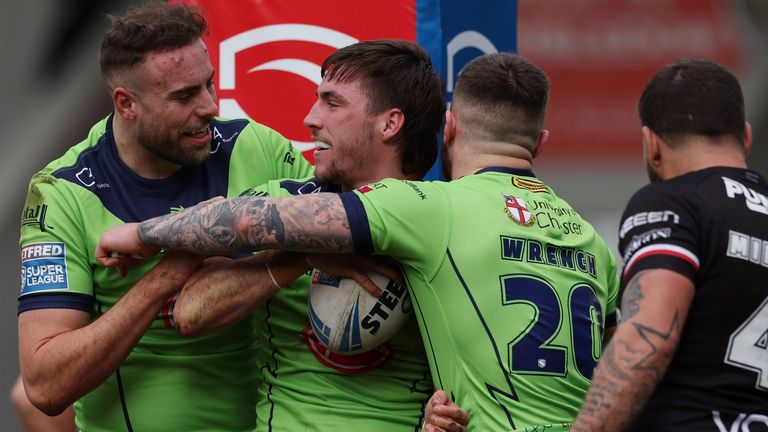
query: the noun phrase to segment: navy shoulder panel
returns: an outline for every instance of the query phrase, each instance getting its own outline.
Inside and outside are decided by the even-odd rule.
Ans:
[[[100,137],[98,143],[80,154],[74,166],[63,168],[53,172],[55,176],[85,188],[97,196],[105,208],[125,222],[137,222],[168,213],[173,209],[180,209],[192,206],[201,201],[217,196],[226,196],[228,183],[230,160],[236,142],[242,131],[249,124],[247,119],[228,121],[213,120],[210,126],[213,135],[209,157],[201,164],[194,166],[185,166],[168,178],[160,179],[147,179],[138,175],[122,162],[118,156],[112,132],[111,117],[106,132]]]

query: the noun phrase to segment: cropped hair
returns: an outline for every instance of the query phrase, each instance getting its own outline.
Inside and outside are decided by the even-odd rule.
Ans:
[[[181,2],[171,4],[165,1],[153,1],[131,9],[122,16],[109,15],[110,25],[103,38],[100,53],[100,68],[103,77],[108,80],[114,73],[128,70],[143,61],[147,53],[168,51],[187,46],[207,33],[208,29],[204,17],[195,6]]]
[[[709,60],[686,59],[668,65],[659,70],[647,84],[639,100],[638,109],[641,122],[669,144],[674,145],[689,136],[703,136],[711,138],[731,136],[743,142],[745,134],[745,112],[742,90],[736,77],[725,67]]]
[[[549,81],[545,73],[537,66],[525,58],[511,53],[502,52],[482,55],[468,63],[462,70],[457,81],[453,96],[453,104],[464,114],[463,128],[476,139],[502,142],[521,143],[521,139],[528,142],[526,146],[531,152],[535,151],[540,133],[543,127],[549,93]]]
[[[391,108],[399,108],[404,114],[404,127],[396,138],[403,174],[423,177],[436,160],[438,149],[438,137],[445,111],[443,82],[432,66],[431,60],[425,50],[415,43],[395,38],[360,42],[340,49],[325,60],[321,68],[322,78],[327,81],[346,82],[359,79],[370,101],[367,109],[370,114],[377,114]]]

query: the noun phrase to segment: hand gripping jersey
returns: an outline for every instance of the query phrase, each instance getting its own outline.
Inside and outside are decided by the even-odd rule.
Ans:
[[[501,168],[490,168],[448,183],[384,180],[342,195],[357,249],[391,256],[402,262],[436,387],[443,388],[471,417],[470,429],[481,431],[522,430],[568,430],[586,393],[597,360],[601,352],[603,329],[615,324],[615,304],[618,288],[615,259],[593,228],[547,186],[535,179],[530,171]]]
[[[257,411],[258,431],[304,431],[327,432],[357,431],[376,432],[414,432],[420,430],[425,405],[432,392],[432,384],[426,357],[415,319],[411,319],[394,337],[378,348],[362,354],[347,356],[330,353],[319,343],[310,326],[307,309],[308,292],[310,281],[309,275],[304,275],[289,286],[281,290],[254,313],[259,340],[258,361],[262,374]],[[336,187],[320,184],[314,177],[301,181],[273,181],[261,187],[249,190],[243,195],[266,196],[287,196],[340,190]]]
[[[677,350],[667,372],[634,425],[637,431],[717,431],[764,432],[768,430],[768,282],[768,184],[760,174],[743,169],[718,167],[706,169],[648,185],[636,193],[627,206],[620,229],[620,249],[624,257],[623,286],[640,270],[661,268],[675,271],[689,278],[695,286],[695,293]]]
[[[237,194],[249,186],[277,178],[307,176],[312,169],[287,140],[268,128],[247,120],[214,120],[211,125],[213,136],[210,158],[198,166],[183,168],[171,177],[159,180],[143,179],[133,172],[118,158],[109,117],[94,125],[86,139],[32,178],[21,222],[22,285],[18,312],[43,308],[68,308],[86,311],[95,319],[107,311],[158,259],[150,259],[140,267],[131,269],[126,278],[121,278],[115,270],[102,267],[94,260],[94,251],[100,236],[106,229],[118,223],[140,221],[186,207],[215,196]],[[109,379],[75,404],[77,427],[85,431],[250,431],[255,423],[254,411],[258,373],[254,362],[255,350],[252,320],[246,320],[225,331],[202,338],[183,338],[172,329],[169,313],[164,313],[157,318],[120,367]]]

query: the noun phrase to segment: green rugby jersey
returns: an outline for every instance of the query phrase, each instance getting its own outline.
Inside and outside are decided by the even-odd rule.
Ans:
[[[470,429],[482,431],[512,430],[568,430],[587,391],[601,348],[604,327],[614,325],[618,284],[615,259],[594,229],[529,171],[491,167],[449,183],[385,180],[342,195],[357,250],[390,255],[403,264],[436,387],[444,389],[471,417]]]
[[[401,331],[380,347],[365,353],[348,356],[330,353],[320,344],[309,323],[307,304],[310,275],[304,275],[282,290],[255,311],[255,321],[258,332],[258,361],[262,374],[257,411],[258,431],[307,431],[330,432],[352,431],[381,432],[412,432],[420,430],[425,405],[432,392],[432,384],[426,357],[415,319],[409,320]],[[324,191],[338,191],[336,187],[320,184],[313,177],[300,181],[271,181],[267,185],[249,190],[243,195],[278,196],[300,195]]]
[[[68,308],[86,311],[96,319],[112,307],[136,281],[157,262],[157,257],[130,271],[126,278],[121,278],[115,270],[102,267],[94,260],[94,251],[100,236],[106,229],[118,223],[140,221],[186,207],[215,196],[236,194],[250,186],[276,178],[308,176],[312,168],[286,139],[270,129],[248,120],[214,120],[211,125],[213,139],[209,159],[197,166],[183,168],[169,178],[151,181],[136,175],[118,157],[113,137],[110,116],[95,125],[85,140],[32,177],[21,224],[22,278],[19,312],[43,308]],[[150,327],[114,375],[75,404],[77,426],[84,431],[138,430],[143,431],[251,431],[255,424],[256,389],[259,375],[255,367],[255,339],[252,320],[246,320],[225,331],[197,339],[183,338],[171,327],[169,311],[164,311]]]

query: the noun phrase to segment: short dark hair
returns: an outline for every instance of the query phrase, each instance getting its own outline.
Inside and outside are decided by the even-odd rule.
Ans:
[[[723,66],[708,60],[686,59],[668,65],[659,70],[647,84],[639,100],[638,109],[641,122],[669,144],[674,145],[685,137],[693,135],[711,137],[733,136],[743,143],[745,130],[745,117],[744,102],[741,87],[735,76]]]
[[[165,1],[151,1],[141,6],[135,7],[122,16],[107,15],[111,24],[103,38],[100,54],[100,66],[102,75],[107,81],[113,73],[127,70],[142,62],[147,53],[168,51],[186,46],[206,34],[208,30],[204,17],[195,6],[181,2],[170,4]]]
[[[543,126],[549,94],[549,81],[544,71],[524,57],[510,53],[502,52],[483,55],[469,62],[461,71],[453,94],[453,100],[458,108],[469,107],[467,116],[462,122],[463,128],[477,138],[492,141],[519,143],[521,138],[529,140],[528,150],[534,151]]]
[[[330,55],[321,66],[321,76],[327,81],[335,80],[339,82],[360,79],[362,87],[370,99],[369,113],[380,113],[395,106],[403,112],[405,118],[404,127],[397,138],[403,174],[423,177],[436,160],[438,149],[437,141],[445,110],[443,81],[432,67],[431,59],[425,50],[415,43],[394,38],[361,42],[342,48]]]

